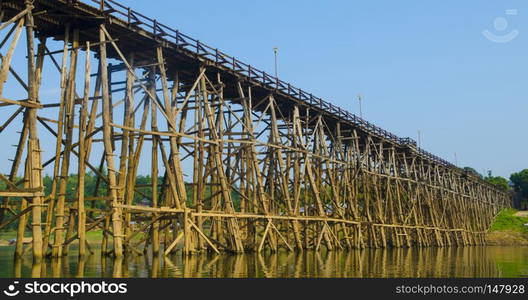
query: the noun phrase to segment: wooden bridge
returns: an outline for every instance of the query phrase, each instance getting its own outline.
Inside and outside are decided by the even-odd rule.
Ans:
[[[497,211],[510,205],[510,196],[483,180],[419,148],[412,139],[398,137],[330,103],[112,0],[2,0],[1,4],[0,131],[2,138],[2,176],[0,229],[18,222],[17,257],[31,250],[34,258],[67,255],[71,243],[78,240],[80,257],[93,250],[86,236],[89,231],[102,230],[101,250],[106,254],[121,255],[182,251],[185,255],[203,251],[230,252],[321,249],[331,250],[352,248],[475,245],[485,243],[484,236]],[[148,184],[139,184],[136,179],[146,165],[150,171]],[[86,188],[87,172],[97,178],[93,191]],[[25,247],[23,236],[29,232],[32,237],[30,245]],[[44,174],[51,176],[49,188],[44,188]]]

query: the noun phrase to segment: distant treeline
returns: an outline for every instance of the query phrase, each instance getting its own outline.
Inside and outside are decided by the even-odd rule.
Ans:
[[[138,175],[136,178],[136,191],[134,194],[133,204],[151,205],[152,193],[151,181],[151,176],[147,175]],[[93,195],[104,196],[108,196],[108,186],[104,180],[97,180],[97,174],[90,172],[85,175],[85,197],[92,197]],[[73,199],[78,197],[77,193],[78,189],[78,174],[72,174],[67,178],[66,191],[66,199]],[[53,179],[51,175],[46,175],[43,180],[45,195],[50,195],[52,190]],[[190,208],[193,204],[193,184],[186,183],[187,204]],[[90,201],[85,204],[86,207],[105,208],[105,200],[97,200],[95,201]],[[235,209],[238,209],[240,205],[240,195],[233,188],[231,195]],[[210,201],[211,195],[211,189],[208,184],[204,189],[203,196],[204,202]],[[159,186],[158,191],[160,195],[163,190],[161,186],[164,182],[163,175],[157,178]],[[0,190],[7,190],[6,182],[0,181]],[[13,229],[17,227],[16,222],[14,222],[5,229]],[[16,197],[11,197],[13,204],[21,200]],[[15,182],[20,182],[23,178],[16,178]],[[160,203],[163,203],[164,199],[159,199]],[[95,192],[97,187],[97,194]]]
[[[474,169],[470,167],[465,167],[464,169],[469,172],[489,182],[494,185],[498,188],[505,191],[509,191],[514,193],[514,207],[520,209],[528,209],[528,169],[517,172],[511,174],[509,180],[503,177],[499,176],[493,176],[491,171],[488,171],[488,174],[485,175],[481,174]]]

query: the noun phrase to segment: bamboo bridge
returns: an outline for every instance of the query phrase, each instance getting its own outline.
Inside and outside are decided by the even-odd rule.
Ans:
[[[78,256],[88,255],[94,248],[86,238],[89,231],[102,230],[101,252],[118,257],[128,255],[214,252],[332,250],[357,248],[453,246],[485,244],[484,236],[498,210],[510,206],[510,196],[480,178],[418,147],[412,139],[399,137],[328,102],[112,0],[2,0],[0,6],[0,53],[0,134],[3,140],[2,157],[0,180],[6,186],[0,193],[0,229],[17,223],[16,257],[31,251],[34,258],[66,256],[72,243],[78,242]],[[86,188],[87,173],[96,176],[96,187],[93,191]],[[148,169],[149,183],[140,185],[135,178]],[[50,188],[44,188],[44,174],[51,176]],[[74,191],[67,190],[71,181],[76,183]]]

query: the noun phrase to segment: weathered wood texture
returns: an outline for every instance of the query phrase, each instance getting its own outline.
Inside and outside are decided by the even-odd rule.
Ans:
[[[510,205],[511,197],[479,178],[417,147],[411,139],[402,139],[318,98],[111,1],[3,1],[1,6],[2,64],[0,70],[1,134],[4,129],[18,126],[18,142],[9,174],[0,176],[8,188],[1,193],[0,227],[18,220],[17,256],[24,253],[23,236],[30,229],[34,257],[67,255],[70,242],[80,241],[79,256],[91,252],[85,233],[91,230],[103,229],[102,252],[118,256],[162,251],[167,255],[179,249],[185,254],[207,251],[264,251],[316,249],[331,250],[370,247],[450,246],[484,244],[484,236],[496,212]],[[57,77],[58,98],[50,100],[40,94],[43,77],[47,82]],[[7,84],[19,85],[27,94],[17,100],[4,96]],[[150,174],[150,195],[136,181],[137,173]],[[97,179],[95,191],[85,190],[86,172],[94,173]],[[68,198],[67,183],[74,176],[79,184],[74,198]],[[43,170],[52,176],[51,192],[43,189]],[[147,199],[151,206],[137,205],[137,196]],[[56,141],[45,150],[40,145],[44,139]],[[26,50],[17,44],[26,31]],[[12,61],[15,53],[24,53],[25,60]],[[107,194],[101,195],[98,187],[106,187]],[[16,73],[25,68],[26,78]]]

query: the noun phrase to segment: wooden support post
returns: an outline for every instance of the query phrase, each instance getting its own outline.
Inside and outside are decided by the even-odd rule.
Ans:
[[[108,171],[109,187],[110,196],[112,197],[112,218],[114,249],[114,253],[115,257],[121,257],[123,254],[123,245],[122,241],[123,237],[121,213],[121,209],[115,206],[118,204],[115,168],[113,149],[112,144],[110,111],[111,111],[109,95],[110,92],[108,84],[108,78],[106,50],[106,39],[104,31],[104,25],[100,24],[100,49],[101,77],[102,85],[103,107],[103,129],[105,154]]]
[[[39,139],[36,126],[37,118],[37,108],[28,108],[28,125],[29,129],[28,160],[29,166],[27,170],[31,173],[27,177],[29,180],[28,187],[34,189],[43,190],[41,174],[42,176],[42,171]],[[35,64],[34,41],[34,22],[32,13],[33,7],[33,1],[27,0],[25,1],[27,12],[25,21],[27,41],[28,67],[28,102],[38,103],[38,87]],[[42,218],[41,214],[42,208],[42,196],[35,196],[32,200],[32,230],[33,252],[33,259],[38,261],[43,257],[42,246],[42,229],[41,225]]]
[[[79,143],[78,150],[79,154],[78,165],[78,172],[79,176],[78,181],[78,207],[77,211],[78,221],[78,225],[77,229],[79,240],[79,256],[81,260],[86,254],[86,215],[84,198],[85,196],[86,158],[86,147],[85,143],[88,100],[90,93],[90,72],[91,68],[90,61],[91,57],[90,48],[90,42],[86,42],[86,58],[84,80],[84,95],[81,106],[79,116],[80,114],[79,123]]]
[[[75,90],[75,80],[77,65],[78,50],[72,50],[70,58],[70,70],[69,70],[65,88],[63,89],[65,105],[64,108],[64,118],[65,134],[66,134],[64,146],[65,147],[60,171],[59,188],[57,204],[55,238],[52,250],[52,257],[59,257],[64,255],[63,250],[65,223],[65,207],[66,191],[69,172],[70,159],[71,151],[72,151],[74,122]],[[78,46],[79,31],[74,28],[73,41],[74,48]]]
[[[152,201],[152,207],[158,207],[158,136],[152,136],[151,169],[151,179]],[[156,213],[152,213],[152,217],[154,221],[152,225],[152,248],[153,256],[157,256],[159,252],[160,248],[159,225],[159,221],[155,220],[159,217]],[[151,66],[149,73],[149,89],[151,95],[156,95],[156,89],[155,68]],[[151,109],[151,131],[158,131],[157,118],[157,106],[152,104]],[[151,99],[152,102],[156,101],[156,99]]]

